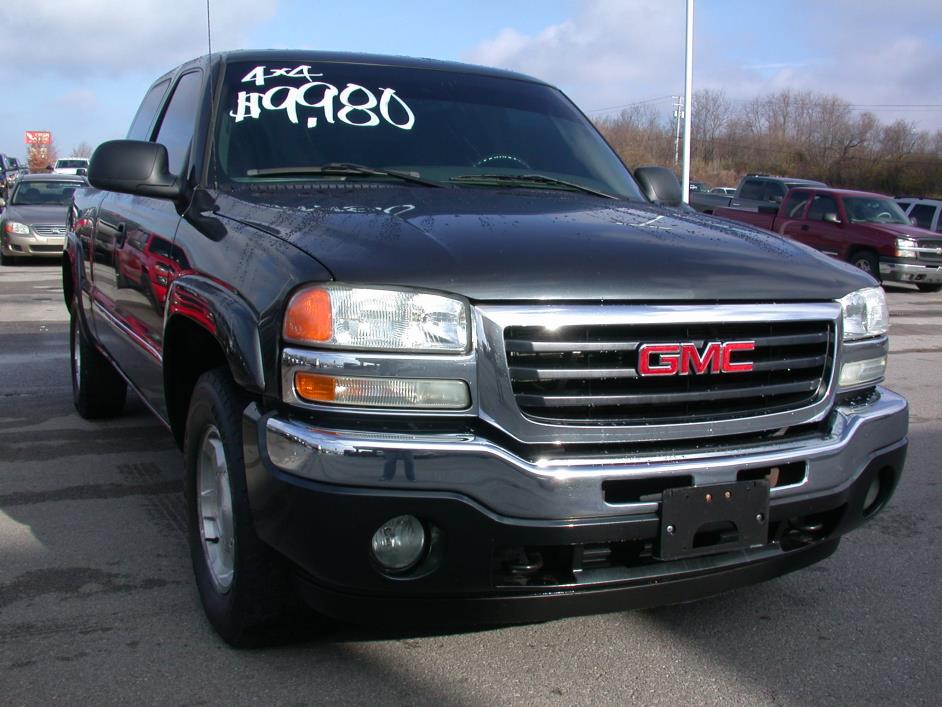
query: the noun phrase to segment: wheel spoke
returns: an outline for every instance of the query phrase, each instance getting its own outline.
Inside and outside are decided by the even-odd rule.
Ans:
[[[204,556],[214,585],[219,592],[227,592],[234,579],[234,568],[235,542],[230,483],[224,445],[218,429],[211,424],[203,433],[197,458],[198,508],[202,524],[201,531]]]

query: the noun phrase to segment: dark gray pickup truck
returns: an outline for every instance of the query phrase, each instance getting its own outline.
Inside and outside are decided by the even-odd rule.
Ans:
[[[811,180],[760,174],[752,174],[742,177],[733,196],[694,191],[690,191],[690,205],[698,211],[712,215],[716,209],[730,207],[742,208],[775,207],[781,204],[788,190],[794,187],[827,187],[824,183]]]
[[[677,180],[654,167],[629,172],[585,117],[557,89],[527,76],[466,65],[388,57],[283,51],[216,54],[189,62],[159,78],[147,93],[125,139],[101,144],[90,161],[90,188],[75,193],[62,280],[71,320],[73,400],[86,418],[116,415],[130,386],[168,427],[184,452],[184,497],[196,584],[210,622],[234,646],[256,642],[288,615],[297,595],[325,616],[384,622],[516,622],[685,601],[780,575],[828,557],[845,533],[873,516],[889,500],[902,470],[907,446],[908,404],[883,386],[889,320],[883,293],[870,276],[775,235],[681,210]]]

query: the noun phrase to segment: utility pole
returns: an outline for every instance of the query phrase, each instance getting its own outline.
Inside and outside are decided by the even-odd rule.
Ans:
[[[680,96],[673,96],[674,104],[673,116],[675,120],[675,158],[674,163],[676,168],[680,161],[680,147],[681,123],[684,114],[683,105],[684,98]]]
[[[686,29],[685,68],[684,128],[682,186],[682,198],[685,203],[689,203],[690,164],[690,141],[691,119],[692,85],[693,43],[694,0],[687,0]]]

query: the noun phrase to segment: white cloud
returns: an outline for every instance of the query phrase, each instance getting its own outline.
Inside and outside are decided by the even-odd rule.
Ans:
[[[942,25],[942,4],[937,0],[896,0],[892,7],[856,0],[833,0],[827,3],[795,1],[789,8],[795,22],[788,27],[779,28],[724,15],[726,4],[718,2],[697,3],[694,88],[724,89],[732,98],[745,99],[786,88],[807,89],[839,96],[855,104],[912,103],[942,104],[942,84],[937,79],[938,66],[942,65],[942,47],[932,29]],[[521,71],[562,87],[586,112],[683,91],[684,3],[680,0],[579,0],[572,18],[528,35],[509,27],[477,45],[465,58],[473,62]],[[942,111],[879,111],[882,120],[905,117],[930,130],[942,126]],[[742,61],[743,47],[754,47],[761,60]],[[707,34],[707,27],[721,27],[722,34]],[[670,100],[657,104],[667,113]]]
[[[70,0],[9,0],[0,7],[0,23],[4,37],[5,72],[15,72],[21,79],[42,72],[70,75],[95,73],[114,75],[132,71],[163,71],[207,51],[206,3],[201,0]],[[254,24],[268,20],[274,12],[277,0],[225,0],[212,3],[213,35],[213,50],[238,48],[245,42]]]
[[[536,34],[526,35],[509,28],[481,43],[468,54],[467,59],[477,63],[520,71],[560,86],[586,111],[679,91],[683,84],[684,13],[682,3],[666,3],[661,0],[588,0],[580,3],[574,18],[549,27]]]

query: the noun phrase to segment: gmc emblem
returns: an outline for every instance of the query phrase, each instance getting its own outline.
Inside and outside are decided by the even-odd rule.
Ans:
[[[732,355],[737,352],[754,351],[756,341],[743,341],[721,342],[708,342],[701,353],[694,343],[644,344],[638,349],[638,373],[642,376],[665,376],[714,373],[729,373],[750,372],[755,368],[752,361],[732,361]]]

